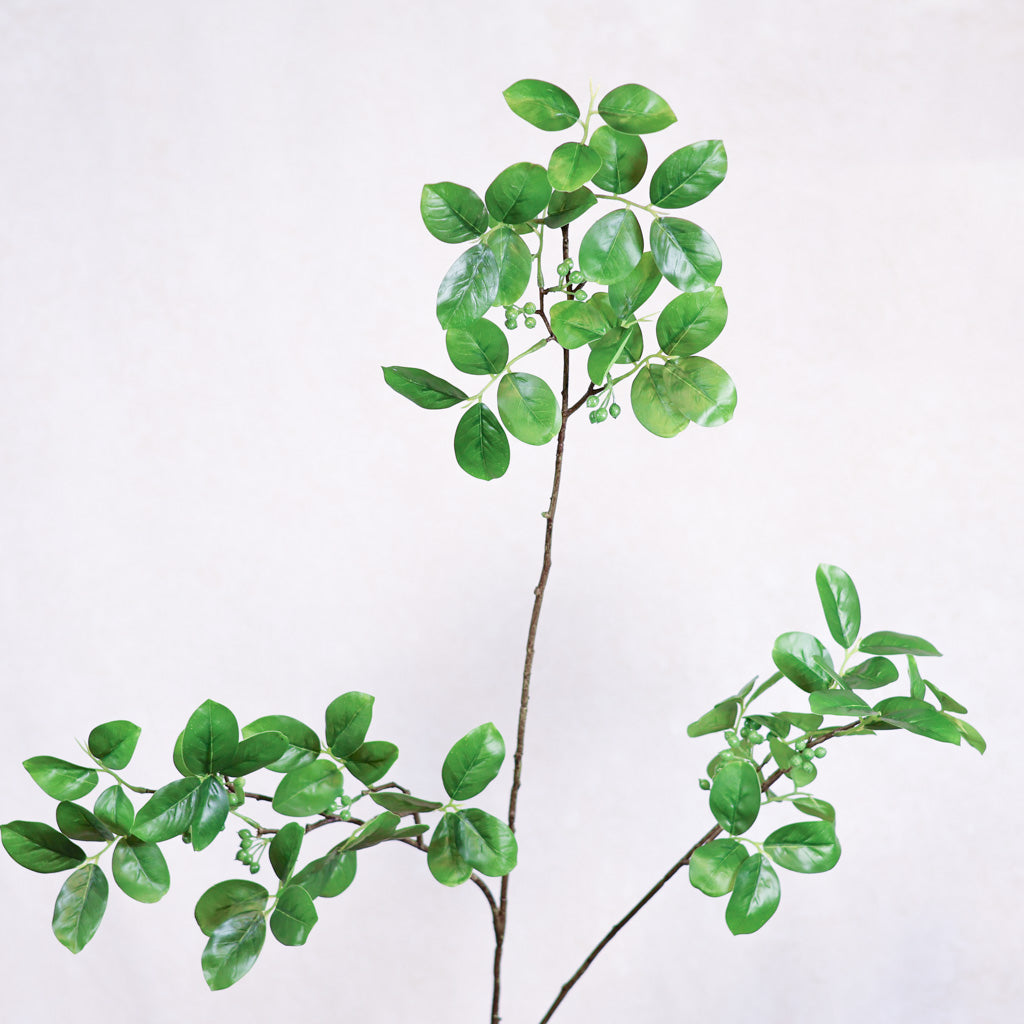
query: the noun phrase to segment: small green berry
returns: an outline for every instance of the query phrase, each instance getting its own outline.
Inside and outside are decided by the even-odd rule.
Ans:
[[[703,790],[710,790],[711,786],[711,782],[706,778],[701,778],[699,781],[699,787]]]
[[[593,424],[598,422],[597,417],[597,410],[592,410],[589,415],[589,421]]]
[[[582,283],[587,279],[583,272],[577,270],[569,274],[569,282],[572,284],[577,285]]]
[[[239,838],[244,839],[251,838],[253,834],[250,829],[244,828],[238,832]]]
[[[250,863],[249,869],[251,874],[255,874],[259,872],[260,868],[258,863]]]
[[[738,736],[735,730],[728,730],[724,733],[724,737],[730,745],[737,741]]]
[[[509,330],[513,330],[517,328],[518,324],[517,320],[514,319],[506,321],[506,328]]]
[[[618,417],[621,412],[621,407],[616,403],[612,403],[609,408],[609,413],[613,419]]]
[[[597,395],[592,395],[588,397],[586,403],[587,407],[592,409],[597,407],[599,401]]]
[[[582,290],[577,290],[573,294],[576,301],[586,301],[587,297],[588,297],[586,292]]]
[[[527,302],[523,308],[524,313],[531,315],[537,312],[537,308],[535,304],[531,302]]]
[[[798,751],[803,751],[807,744],[807,740],[802,737],[795,741],[794,748]]]
[[[823,747],[819,747],[813,750],[813,756],[819,759],[824,758],[827,754],[827,749]]]
[[[559,264],[556,271],[559,276],[564,276],[570,273],[572,266],[571,261],[566,260]]]
[[[532,329],[532,328],[536,327],[536,321],[535,317],[531,316],[526,316],[524,320],[524,325],[528,328]]]
[[[598,422],[602,422],[606,420],[608,416],[607,409],[600,408],[595,411],[596,421]]]

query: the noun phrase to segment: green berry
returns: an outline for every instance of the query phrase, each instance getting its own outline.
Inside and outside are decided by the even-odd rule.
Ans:
[[[807,740],[801,737],[794,742],[794,748],[798,751],[802,751],[806,748]]]
[[[535,304],[531,302],[527,302],[523,308],[524,313],[531,315],[537,312],[537,308]]]
[[[597,415],[597,410],[590,411],[589,418],[590,422],[593,424],[598,422]]]
[[[602,422],[606,420],[608,415],[607,409],[600,408],[595,411],[596,422]]]
[[[599,401],[596,395],[592,395],[588,397],[586,403],[587,407],[592,409],[597,407]]]
[[[531,316],[526,316],[524,320],[524,325],[528,328],[533,329],[536,325],[536,321],[535,317]]]
[[[569,274],[569,283],[576,285],[583,283],[586,279],[585,274],[581,271],[576,270]]]
[[[253,834],[250,829],[244,828],[238,832],[239,837],[243,839],[251,838]]]
[[[701,778],[699,781],[699,787],[703,790],[710,790],[711,786],[711,781],[705,778]]]
[[[582,290],[578,290],[573,293],[576,301],[586,301],[587,297],[588,297],[586,292]]]
[[[609,413],[613,419],[618,417],[621,412],[621,407],[616,403],[612,403],[609,408]]]
[[[509,330],[513,330],[517,328],[518,324],[517,320],[513,319],[506,321],[506,328]]]
[[[823,747],[819,747],[813,750],[813,756],[819,759],[824,758],[827,754],[827,750]]]
[[[724,737],[730,745],[736,742],[738,738],[738,736],[735,730],[728,730],[724,733]]]
[[[260,868],[258,863],[250,863],[249,869],[251,874],[255,874],[259,872]]]
[[[556,271],[559,276],[564,276],[570,273],[572,269],[572,265],[571,261],[567,260],[559,264]]]

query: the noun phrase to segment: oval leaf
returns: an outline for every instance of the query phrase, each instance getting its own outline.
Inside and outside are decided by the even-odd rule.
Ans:
[[[196,904],[194,915],[197,923],[205,935],[210,936],[225,922],[233,918],[250,914],[262,914],[269,898],[269,894],[265,887],[253,881],[240,879],[223,881],[212,886],[205,891]]]
[[[194,850],[199,851],[206,848],[224,828],[229,810],[229,800],[227,790],[219,778],[211,776],[203,779],[195,795],[195,809],[190,828],[191,844]]]
[[[405,815],[432,812],[439,809],[443,806],[440,802],[421,799],[408,794],[397,792],[371,793],[371,799],[380,806],[397,815]]]
[[[461,389],[439,377],[424,370],[412,367],[391,366],[382,368],[385,381],[394,390],[422,408],[429,409],[445,409],[457,404],[468,397]]]
[[[558,433],[561,423],[561,412],[558,400],[546,382],[540,377],[524,373],[506,373],[500,380],[497,393],[498,412],[505,427],[518,440],[531,445],[544,445]]]
[[[493,376],[501,372],[508,362],[509,350],[506,336],[497,325],[486,319],[477,319],[466,327],[449,329],[446,334],[446,347],[450,360],[457,369],[468,374]]]
[[[197,776],[179,780],[161,788],[138,810],[133,827],[133,834],[147,842],[158,843],[182,834],[190,827],[196,806],[196,794],[202,781]]]
[[[927,738],[956,745],[960,744],[961,732],[954,721],[924,701],[909,697],[890,697],[877,703],[874,708],[874,713],[880,715],[883,721]]]
[[[739,868],[749,855],[742,843],[729,839],[716,839],[695,850],[689,863],[689,880],[694,887],[711,897],[719,897],[732,891]]]
[[[674,152],[655,170],[650,185],[650,198],[653,205],[663,208],[683,208],[701,200],[711,193],[724,179],[727,169],[727,158],[723,143],[719,140],[708,140],[689,145]]]
[[[896,665],[887,658],[880,656],[870,658],[848,669],[842,677],[844,685],[850,688],[865,689],[872,689],[881,687],[897,680],[899,675]]]
[[[644,252],[635,268],[625,277],[610,286],[608,294],[610,306],[617,318],[622,320],[639,310],[655,291],[662,278],[651,253]]]
[[[321,752],[320,740],[316,732],[303,722],[285,715],[269,715],[258,719],[243,728],[242,735],[247,739],[261,733],[270,732],[279,732],[286,737],[288,744],[286,752],[277,760],[266,766],[269,770],[284,773],[302,765],[314,762]]]
[[[374,696],[358,691],[350,691],[336,698],[326,709],[325,718],[327,743],[333,755],[340,758],[346,757],[360,746],[364,741],[372,719]]]
[[[485,203],[490,214],[499,222],[509,224],[519,224],[531,219],[543,211],[551,196],[552,190],[545,167],[528,162],[520,162],[505,169],[494,179],[485,192]]]
[[[601,158],[601,166],[593,178],[593,184],[614,194],[621,195],[631,190],[643,179],[648,163],[648,154],[645,144],[640,137],[619,132],[610,127],[602,126],[597,129],[590,140],[589,145]]]
[[[636,135],[656,132],[667,127],[676,121],[676,116],[664,99],[648,88],[635,84],[626,84],[613,89],[603,97],[598,106],[598,112],[608,125],[620,132]]]
[[[420,205],[421,216],[427,229],[433,236],[446,243],[459,243],[476,238],[483,234],[488,228],[487,212],[481,199],[472,189],[450,182],[440,182],[423,186]]]
[[[498,270],[498,289],[493,305],[498,306],[511,304],[520,298],[529,283],[533,257],[526,245],[515,231],[506,227],[499,227],[490,236],[485,243],[495,256]]]
[[[598,306],[592,302],[582,302],[574,300],[565,300],[552,305],[549,315],[555,338],[562,347],[572,350],[598,341],[610,331],[611,325]]]
[[[461,823],[457,836],[462,857],[473,868],[490,877],[500,877],[506,875],[517,865],[517,843],[514,835],[506,823],[476,808],[455,812]]]
[[[59,830],[70,839],[81,841],[108,841],[114,838],[114,833],[95,814],[72,802],[62,801],[56,808],[56,819]]]
[[[822,820],[834,823],[836,816],[835,808],[829,802],[813,797],[801,797],[792,801],[794,807],[803,813]]]
[[[671,301],[662,311],[657,320],[656,330],[659,347],[667,355],[675,357],[690,356],[704,349],[717,339],[726,324],[728,310],[722,289],[716,286],[700,291],[683,293]]]
[[[712,361],[700,356],[690,356],[670,361],[665,365],[663,379],[673,405],[682,412],[685,417],[701,426],[708,427],[723,425],[733,417],[737,399],[736,387],[725,370]]]
[[[497,776],[505,755],[505,746],[501,734],[492,723],[486,723],[473,729],[454,744],[445,758],[441,772],[443,785],[450,798],[455,801],[461,801],[477,795]]]
[[[734,728],[741,703],[739,699],[730,698],[717,704],[708,712],[687,727],[687,735],[692,738],[716,732]]]
[[[0,826],[0,839],[4,848],[17,863],[30,870],[41,873],[53,873],[73,868],[86,859],[85,852],[61,833],[44,823],[16,820]]]
[[[554,190],[547,207],[547,216],[540,221],[546,226],[553,228],[561,227],[578,218],[597,203],[597,199],[589,189],[585,186],[568,193]]]
[[[637,419],[646,429],[658,436],[667,438],[674,437],[688,425],[689,421],[675,403],[670,389],[665,379],[665,367],[660,364],[649,363],[638,371],[633,381],[630,394],[632,408]]]
[[[918,656],[941,656],[940,652],[928,641],[913,635],[889,631],[879,631],[866,636],[860,643],[858,649],[863,653],[877,655],[895,655],[906,654]]]
[[[558,131],[570,127],[578,121],[580,114],[578,106],[569,94],[559,87],[548,82],[534,79],[522,79],[505,89],[503,95],[511,110],[529,123],[545,131]]]
[[[602,156],[585,144],[574,142],[567,142],[557,147],[552,153],[547,170],[548,179],[553,189],[565,192],[571,192],[581,187],[593,178],[602,165]]]
[[[99,795],[94,805],[94,812],[99,819],[114,832],[120,835],[127,835],[131,832],[134,822],[135,812],[132,804],[120,785],[116,785],[109,788]]]
[[[285,946],[300,946],[304,944],[318,920],[318,915],[311,897],[303,887],[298,885],[290,885],[284,889],[278,898],[275,908],[270,918],[270,928],[276,939]]]
[[[207,700],[191,715],[184,731],[181,754],[185,766],[192,774],[207,775],[220,770],[233,759],[239,740],[238,724],[234,715],[227,707],[212,700]]]
[[[841,848],[832,823],[824,820],[809,822],[802,822],[786,825],[772,832],[764,841],[767,852],[778,865],[793,871],[803,873],[820,873],[830,870],[840,860]]]
[[[740,866],[726,911],[726,922],[731,932],[735,935],[755,933],[768,921],[778,908],[780,897],[780,887],[777,874],[771,864],[761,853],[751,856]]]
[[[114,770],[124,769],[128,765],[135,750],[141,731],[140,727],[127,720],[115,720],[98,726],[91,731],[88,738],[87,745],[90,753],[105,766]]]
[[[396,761],[399,755],[398,747],[392,743],[384,741],[371,741],[361,745],[345,758],[345,766],[359,781],[368,786],[377,782],[387,774]]]
[[[52,930],[57,939],[74,954],[80,952],[95,934],[102,920],[106,908],[109,888],[105,875],[97,864],[88,864],[78,869],[66,880],[57,897],[52,918]]]
[[[761,790],[756,769],[746,759],[726,762],[715,775],[709,796],[710,807],[713,815],[725,831],[732,835],[738,835],[748,830],[757,818],[761,802]]]
[[[508,439],[503,428],[491,410],[482,402],[471,406],[463,415],[455,431],[454,442],[455,457],[460,467],[471,476],[484,480],[500,478],[508,469],[510,454]]]
[[[265,941],[266,921],[262,913],[249,913],[226,920],[211,934],[202,955],[201,961],[204,977],[210,989],[216,991],[230,987],[243,977],[254,965]]]
[[[60,758],[45,755],[30,758],[24,761],[23,765],[33,779],[46,794],[57,800],[74,800],[90,792],[98,784],[98,775],[95,770],[74,764]]]
[[[428,849],[427,861],[430,872],[437,881],[448,886],[456,886],[466,882],[472,873],[472,866],[463,858],[458,834],[462,827],[461,820],[454,814],[449,813],[442,816],[434,830]]]
[[[286,882],[290,877],[296,865],[305,833],[303,826],[297,822],[289,822],[280,829],[270,843],[269,852],[270,861],[275,874],[281,882]]]
[[[832,669],[833,665],[830,654],[816,637],[799,631],[782,634],[776,639],[772,654],[772,658],[777,668],[789,679],[806,692],[826,689],[832,684],[831,675],[819,664],[819,659]]]
[[[288,752],[290,744],[287,738],[282,732],[270,731],[255,734],[241,740],[237,747],[232,761],[224,767],[223,773],[230,778],[240,778],[259,770],[275,764]]]
[[[715,284],[721,272],[721,257],[714,239],[696,224],[679,218],[661,218],[654,221],[650,234],[650,246],[659,270],[672,285],[683,292],[700,291]]]
[[[822,563],[816,569],[816,584],[827,624],[833,639],[847,650],[852,649],[860,629],[861,616],[859,597],[852,580],[846,572],[839,567]]]
[[[335,764],[325,760],[319,760],[303,765],[285,774],[275,792],[272,805],[275,811],[286,816],[303,817],[316,814],[327,809],[343,793],[343,776]]]
[[[614,211],[602,217],[587,230],[581,242],[579,252],[579,267],[588,280],[603,284],[611,284],[629,275],[637,266],[643,252],[643,236],[638,220],[631,210],[623,209]]]
[[[436,311],[438,320],[443,328],[463,327],[484,315],[496,299],[499,283],[497,262],[491,250],[485,245],[479,244],[468,249],[453,263],[439,286],[436,299]]]
[[[809,704],[811,711],[817,714],[862,717],[871,713],[871,709],[867,702],[853,691],[842,687],[837,687],[829,689],[812,692],[809,697]]]
[[[143,842],[133,837],[120,839],[115,847],[112,859],[112,870],[115,883],[129,897],[143,903],[158,902],[169,889],[170,881],[169,871],[165,858],[157,845]]]

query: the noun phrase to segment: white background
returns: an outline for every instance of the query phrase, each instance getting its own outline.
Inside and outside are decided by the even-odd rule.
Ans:
[[[828,876],[785,875],[780,911],[759,935],[732,939],[714,902],[677,878],[605,952],[554,1018],[562,1024],[618,1020],[996,1021],[1021,1005],[1019,700],[1022,305],[1024,11],[1013,1],[647,3],[52,2],[0,0],[0,669],[4,730],[0,817],[48,819],[53,807],[18,765],[33,754],[79,757],[74,741],[99,722],[126,716],[144,727],[133,779],[152,785],[171,780],[169,748],[193,708],[209,696],[231,705],[243,722],[273,711],[320,723],[324,704],[348,688],[377,695],[374,735],[402,746],[395,776],[430,797],[449,743],[489,719],[512,741],[525,629],[537,573],[553,449],[515,445],[507,477],[485,485],[458,471],[450,450],[457,411],[424,413],[384,387],[381,363],[449,371],[433,308],[436,285],[458,251],[429,237],[417,215],[421,183],[453,179],[482,191],[500,169],[575,136],[542,134],[507,111],[500,91],[521,76],[553,79],[578,97],[637,80],[668,98],[680,122],[648,140],[653,164],[692,140],[723,137],[731,159],[727,183],[691,212],[721,246],[731,322],[709,355],[729,369],[741,393],[734,423],[661,441],[633,422],[570,424],[553,574],[539,640],[506,961],[504,1021],[533,1024],[598,937],[709,825],[697,778],[716,743],[686,740],[685,724],[770,664],[773,637],[791,628],[824,632],[812,577],[819,560],[843,565],[859,584],[867,627],[919,632],[945,652],[931,678],[965,702],[991,746],[986,757],[901,733],[836,746],[813,789],[838,805],[844,858]],[[0,863],[5,1018],[13,1021],[436,1020],[484,1024],[489,1010],[490,923],[478,891],[438,887],[415,851],[389,846],[362,856],[357,884],[330,903],[304,950],[268,945],[252,975],[224,994],[205,991],[191,906],[205,886],[236,873],[230,836],[201,856],[171,845],[172,891],[160,905],[137,906],[115,889],[98,937],[76,958],[55,943],[48,922],[59,880]],[[509,768],[481,804],[501,811]]]

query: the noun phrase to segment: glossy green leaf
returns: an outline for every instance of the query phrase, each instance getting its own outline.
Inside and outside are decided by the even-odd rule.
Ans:
[[[393,838],[400,824],[400,818],[388,811],[384,811],[368,821],[335,847],[334,852],[351,852],[376,846]]]
[[[724,764],[715,775],[709,797],[710,808],[717,822],[731,835],[739,835],[748,830],[757,818],[761,802],[761,791],[756,768],[749,762],[742,759]]]
[[[408,794],[396,792],[371,793],[371,799],[380,806],[399,816],[418,813],[426,813],[440,809],[443,805],[439,802],[421,799]]]
[[[696,737],[734,728],[741,703],[737,698],[730,698],[717,704],[708,712],[687,727],[687,736]]]
[[[494,179],[485,192],[485,202],[488,210],[496,221],[508,224],[520,224],[535,217],[544,210],[551,196],[552,190],[545,167],[528,162],[520,162],[505,169]]]
[[[534,126],[546,131],[558,131],[570,127],[578,121],[580,114],[578,106],[569,94],[559,87],[548,82],[534,79],[522,79],[505,89],[503,95],[511,110]]]
[[[460,388],[427,371],[412,367],[390,366],[382,368],[385,381],[392,389],[422,408],[429,409],[445,409],[453,406],[469,397]]]
[[[470,188],[449,182],[439,182],[424,185],[421,193],[420,210],[424,224],[433,236],[446,243],[459,243],[477,238],[488,229],[487,212],[480,197]]]
[[[328,746],[335,757],[344,758],[360,747],[365,740],[372,718],[374,697],[369,694],[358,691],[351,691],[341,695],[329,704],[325,712],[326,738]]]
[[[579,247],[579,267],[588,280],[601,284],[611,284],[624,278],[636,268],[644,251],[643,235],[637,217],[628,209],[620,209],[605,215],[595,222],[584,235]]]
[[[507,435],[497,418],[487,405],[481,402],[469,407],[461,418],[454,435],[454,452],[459,466],[470,475],[478,479],[489,480],[500,478],[507,471],[510,459],[510,451]]]
[[[559,228],[575,220],[596,204],[597,200],[591,190],[584,186],[571,192],[554,191],[548,203],[547,214],[541,221],[546,227]]]
[[[449,813],[442,816],[435,828],[428,849],[427,861],[430,872],[437,881],[448,886],[456,886],[466,882],[472,873],[472,867],[463,857],[459,834],[463,826],[460,818],[455,813]]]
[[[208,987],[213,991],[226,989],[241,979],[254,965],[264,944],[266,933],[266,921],[262,913],[248,913],[225,920],[211,933],[201,958],[202,970]]]
[[[779,768],[785,771],[789,771],[796,761],[797,755],[796,750],[780,737],[775,735],[770,735],[768,739],[769,741],[769,749]]]
[[[648,166],[648,152],[642,139],[636,135],[625,134],[607,126],[601,126],[593,133],[589,145],[601,158],[601,166],[593,178],[593,184],[614,194],[621,195],[631,191],[642,179]]]
[[[224,767],[223,773],[230,778],[240,778],[264,768],[274,765],[284,757],[290,748],[289,740],[282,732],[268,731],[251,735],[241,740],[230,763]]]
[[[857,694],[851,690],[839,687],[811,692],[809,696],[809,704],[812,712],[824,715],[850,716],[861,717],[871,714],[871,707]]]
[[[43,823],[17,820],[0,825],[0,840],[7,853],[20,865],[30,870],[41,873],[53,873],[73,868],[86,859],[86,854],[81,848],[55,829]]]
[[[561,413],[559,401],[547,383],[540,377],[528,373],[513,372],[501,376],[497,391],[497,405],[501,420],[508,432],[522,442],[533,445],[543,445],[555,437],[561,426]]]
[[[712,427],[725,424],[732,418],[736,406],[737,396],[735,385],[725,370],[712,361],[700,356],[689,356],[670,361],[664,366],[663,381],[673,405],[688,419],[703,427]]]
[[[102,869],[96,864],[88,864],[81,867],[68,877],[57,896],[52,919],[52,930],[58,941],[73,953],[79,953],[95,934],[102,920],[107,904],[109,887]]]
[[[816,637],[803,632],[789,632],[781,635],[776,639],[772,654],[773,661],[778,669],[801,689],[807,692],[829,688],[831,684],[830,675],[817,663],[820,658],[827,666],[832,667],[831,657],[826,649]]]
[[[132,833],[144,841],[156,843],[181,835],[190,827],[195,811],[201,780],[195,776],[178,780],[160,788],[137,812]]]
[[[907,654],[919,656],[941,656],[939,651],[927,641],[917,636],[889,631],[877,631],[863,638],[860,643],[858,648],[862,653],[877,655],[896,655]]]
[[[430,825],[425,823],[415,823],[396,829],[392,837],[393,839],[419,836],[430,830]]]
[[[907,655],[908,667],[908,674],[910,682],[910,696],[919,700],[924,700],[927,692],[925,682],[921,675],[917,665],[916,660],[913,655]],[[942,710],[951,710],[944,707]]]
[[[691,857],[689,868],[689,880],[694,887],[709,896],[716,897],[725,895],[732,890],[739,868],[749,855],[742,843],[731,839],[716,839],[696,849]]]
[[[662,278],[662,276],[655,263],[653,255],[649,252],[643,252],[639,262],[630,273],[623,278],[610,285],[608,294],[610,305],[617,319],[624,319],[640,309],[655,291]]]
[[[923,680],[924,685],[935,697],[939,702],[941,710],[945,712],[953,712],[961,714],[966,714],[969,710],[950,695],[939,689],[928,680]]]
[[[436,312],[438,320],[443,328],[464,327],[483,316],[494,303],[498,293],[499,282],[497,261],[491,250],[483,244],[478,244],[463,252],[451,266],[440,284],[436,299]]]
[[[224,828],[229,810],[229,802],[227,790],[219,778],[212,775],[203,779],[195,794],[195,809],[190,827],[191,843],[194,850],[199,851],[206,848]]]
[[[769,860],[759,853],[750,856],[739,868],[726,911],[726,924],[734,935],[755,933],[769,920],[778,908],[780,897],[780,887],[778,877]]]
[[[465,373],[477,375],[494,375],[501,372],[507,364],[509,355],[508,341],[503,331],[489,319],[477,319],[464,328],[450,328],[446,334],[446,346],[449,357],[455,367]]]
[[[721,183],[727,173],[727,157],[723,143],[719,140],[708,140],[691,144],[676,151],[664,160],[654,172],[650,185],[650,199],[654,206],[671,209],[687,207],[705,198]]]
[[[757,726],[784,738],[790,730],[791,726],[789,722],[783,720],[776,715],[765,714],[763,715],[747,715],[749,721]]]
[[[575,349],[600,340],[610,330],[611,326],[599,307],[589,302],[566,300],[554,304],[549,311],[550,322],[557,341],[566,349]]]
[[[638,323],[633,323],[628,328],[613,327],[601,338],[592,344],[587,366],[589,379],[596,385],[603,385],[612,366],[617,363],[634,362],[641,357],[643,345],[642,334]]]
[[[238,721],[228,707],[208,699],[191,715],[185,729],[182,744],[182,757],[185,765],[192,774],[205,775],[222,770],[224,766],[229,765],[234,757],[239,741]]]
[[[964,720],[948,715],[946,717],[955,724],[954,725],[968,744],[982,754],[984,754],[987,747],[986,742],[980,733],[969,723]]]
[[[775,830],[764,841],[765,850],[777,864],[789,870],[802,873],[820,873],[832,869],[840,858],[841,848],[835,833],[834,825],[828,820],[791,823]]]
[[[274,793],[272,806],[278,813],[292,817],[303,817],[316,814],[327,809],[343,792],[343,778],[341,772],[334,763],[326,760],[318,760],[294,769],[285,774]]]
[[[357,867],[357,858],[354,852],[331,853],[324,858],[325,868],[321,880],[321,889],[319,896],[326,898],[333,898],[344,892],[352,883],[356,875]]]
[[[617,131],[635,135],[651,133],[664,129],[676,121],[675,115],[665,100],[648,88],[635,84],[626,84],[613,89],[602,98],[598,107],[598,112],[607,124]]]
[[[817,775],[817,767],[814,761],[809,762],[801,761],[792,765],[788,772],[790,780],[799,788],[807,786],[814,781]]]
[[[485,243],[495,256],[498,270],[498,289],[493,305],[500,306],[515,303],[523,294],[530,280],[533,258],[530,250],[515,231],[507,227],[499,227],[489,237]]]
[[[659,218],[654,221],[650,233],[650,246],[659,269],[667,280],[680,291],[687,292],[700,291],[715,284],[721,272],[721,256],[713,239],[703,229],[689,221],[677,218]]]
[[[300,946],[304,944],[318,920],[318,915],[311,897],[301,885],[289,885],[281,892],[270,918],[270,928],[275,938],[285,946]]]
[[[114,785],[105,790],[98,796],[94,805],[94,812],[99,819],[114,832],[120,835],[128,835],[131,831],[134,824],[135,810],[130,800],[120,785]]]
[[[283,882],[287,882],[294,870],[297,862],[305,832],[304,827],[297,822],[288,822],[277,833],[272,840],[269,847],[269,857],[272,868],[276,876]]]
[[[874,706],[874,712],[882,717],[883,721],[919,735],[939,741],[960,745],[961,732],[954,721],[927,703],[910,697],[897,697],[885,698]]]
[[[674,392],[666,380],[665,365],[650,362],[638,371],[633,380],[630,396],[632,408],[637,419],[646,429],[658,436],[667,438],[674,437],[688,425],[689,420],[677,406],[674,399]]]
[[[449,797],[455,801],[463,801],[479,794],[498,775],[505,756],[505,745],[500,733],[492,723],[485,723],[471,730],[454,744],[445,758],[441,771],[443,785]]]
[[[850,688],[861,689],[870,689],[879,688],[897,680],[899,675],[896,665],[887,658],[877,655],[847,669],[843,676],[844,685]]]
[[[288,742],[288,749],[279,759],[267,766],[268,770],[284,773],[302,765],[314,762],[321,752],[320,742],[317,733],[304,723],[286,715],[269,715],[258,719],[243,728],[242,735],[247,739],[260,733],[271,732],[278,732],[284,735]]]
[[[836,818],[835,808],[829,802],[813,797],[801,797],[792,801],[794,807],[803,813],[826,821],[834,823]]]
[[[127,837],[119,840],[114,849],[112,860],[112,872],[115,883],[130,898],[143,903],[153,903],[159,901],[169,889],[170,883],[169,869],[163,854],[157,845],[143,842],[133,837]]]
[[[134,753],[141,731],[140,727],[127,720],[116,720],[99,725],[90,732],[87,744],[90,753],[106,767],[118,771],[127,767]]]
[[[188,776],[194,774],[186,766],[183,759],[183,753],[184,729],[179,734],[174,745],[172,758],[175,769],[183,776]]]
[[[586,184],[602,166],[602,156],[585,144],[576,142],[566,142],[556,148],[551,155],[547,171],[548,179],[552,188],[559,191],[571,192]]]
[[[716,286],[699,291],[685,292],[674,299],[663,309],[657,320],[656,330],[659,347],[668,355],[675,357],[690,356],[704,349],[717,339],[726,324],[728,310],[722,289]]]
[[[846,650],[852,649],[860,630],[861,616],[859,597],[852,580],[846,572],[837,566],[822,563],[816,568],[816,584],[823,610],[829,630],[834,640]]]
[[[269,897],[267,889],[254,881],[238,879],[233,879],[217,883],[206,890],[197,902],[194,913],[195,919],[204,934],[210,937],[222,924],[231,919],[250,914],[262,914],[266,907]]]
[[[63,801],[58,804],[56,811],[56,819],[59,830],[70,839],[81,841],[108,841],[114,838],[114,834],[106,824],[89,810],[69,801]]]
[[[345,766],[359,781],[368,786],[380,781],[390,770],[399,756],[398,746],[386,741],[370,741],[362,745],[345,758]]]
[[[59,758],[50,756],[35,756],[24,761],[23,765],[33,779],[46,794],[57,800],[74,800],[90,792],[98,784],[98,774],[94,769],[83,767]]]
[[[823,719],[820,714],[814,714],[798,712],[778,712],[775,717],[782,721],[794,726],[805,731],[816,729],[822,724]]]
[[[514,835],[505,822],[475,807],[454,812],[460,821],[461,828],[457,832],[457,839],[462,857],[472,867],[488,877],[500,877],[507,874],[517,865],[517,843]]]

